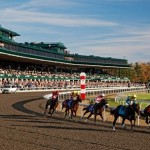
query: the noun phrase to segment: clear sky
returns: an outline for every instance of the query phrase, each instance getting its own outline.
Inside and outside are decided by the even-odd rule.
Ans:
[[[20,34],[21,36],[16,38],[16,42],[60,42],[64,43],[68,50],[72,53],[77,53],[83,55],[92,55],[104,57],[121,58],[127,59],[129,63],[140,62],[150,62],[150,0],[0,0],[0,23],[3,27],[14,31]]]

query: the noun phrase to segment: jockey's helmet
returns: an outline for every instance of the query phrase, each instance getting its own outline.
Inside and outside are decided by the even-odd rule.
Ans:
[[[132,96],[136,98],[137,97],[135,94]]]
[[[78,91],[76,91],[76,95],[80,95],[80,92]]]
[[[54,91],[53,90],[52,95],[59,95],[59,92],[58,91]]]
[[[103,93],[100,95],[103,97],[105,97],[105,94]]]
[[[75,94],[75,91],[72,91],[72,94]]]
[[[71,96],[74,96],[75,95],[75,91],[72,91],[71,94]]]
[[[72,94],[74,95],[78,95],[79,92],[77,91],[73,91]]]
[[[134,94],[132,96],[133,99],[136,99],[137,96]]]

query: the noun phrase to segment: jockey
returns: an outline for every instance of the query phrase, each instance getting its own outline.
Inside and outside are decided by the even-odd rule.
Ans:
[[[131,100],[131,96],[128,95],[125,101],[126,102],[126,106],[130,105],[131,101],[130,98]]]
[[[72,94],[72,99],[75,100],[76,100],[79,95],[80,95],[78,91],[73,91]]]
[[[58,101],[59,92],[57,91],[53,91],[52,94],[52,98],[50,100],[50,105],[55,104],[56,101]]]
[[[105,94],[103,93],[101,94],[95,98],[95,103],[93,107],[94,107],[94,113],[97,113],[97,110],[102,99],[105,99]]]
[[[105,96],[105,94],[103,93],[101,94],[95,98],[95,103],[100,103],[101,101]]]
[[[131,98],[132,104],[135,103],[136,103],[136,99],[137,97],[134,93]]]
[[[77,90],[75,94],[76,96],[76,101],[79,97],[80,99],[80,92],[78,91]]]
[[[79,91],[75,91],[76,96],[79,96],[80,94],[80,92]]]
[[[77,92],[75,91],[73,91],[70,96],[68,104],[70,108],[71,107],[73,103],[73,100],[76,100],[77,96]]]
[[[56,100],[58,98],[59,94],[59,92],[57,91],[53,91],[52,94],[52,100]]]
[[[71,93],[70,100],[74,100],[76,96],[76,91],[74,91]]]
[[[137,97],[134,93],[132,96],[128,96],[126,99],[126,105],[128,106],[134,104],[132,103],[136,103],[136,97]]]

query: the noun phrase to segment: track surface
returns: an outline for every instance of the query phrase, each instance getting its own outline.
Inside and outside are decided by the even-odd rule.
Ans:
[[[46,102],[47,101],[41,97],[44,95],[49,93],[47,92],[40,92],[38,93],[27,93],[5,94],[0,94],[0,150],[80,150],[78,149],[87,150],[96,150],[100,149],[105,150],[150,150],[150,129],[145,126],[135,127],[133,132],[128,125],[126,130],[122,129],[121,125],[117,123],[116,132],[112,131],[112,123],[107,121],[105,122],[99,121],[94,125],[93,120],[89,120],[88,124],[83,121],[79,121],[79,117],[75,118],[71,120],[67,118],[65,119],[62,112],[55,112],[53,117],[43,117],[43,109],[42,109]]]

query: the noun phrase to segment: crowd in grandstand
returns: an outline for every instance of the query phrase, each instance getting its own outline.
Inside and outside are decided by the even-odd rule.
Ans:
[[[33,65],[20,65],[8,63],[1,63],[0,68],[0,75],[15,75],[16,77],[20,75],[33,76],[46,76],[50,78],[50,79],[26,79],[12,78],[6,77],[8,78],[2,77],[4,78],[0,77],[0,87],[1,87],[6,84],[12,84],[17,86],[21,88],[32,88],[30,89],[39,88],[72,88],[72,87],[76,88],[80,87],[80,78],[79,80],[80,73],[78,72],[70,72],[70,73],[64,70],[59,71],[59,69],[56,71],[53,67],[46,69],[43,67],[41,67]],[[87,73],[86,87],[89,88],[108,87],[124,87],[135,86],[139,86],[139,84],[135,84],[127,82],[115,81],[117,82],[104,81],[98,80],[103,76],[107,77],[111,77],[110,75],[106,74],[100,74],[96,73],[90,74]],[[91,77],[92,75],[92,79]]]

